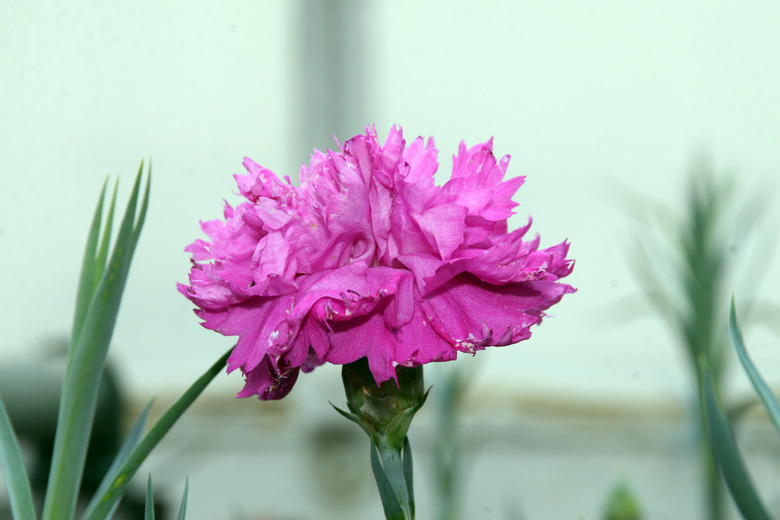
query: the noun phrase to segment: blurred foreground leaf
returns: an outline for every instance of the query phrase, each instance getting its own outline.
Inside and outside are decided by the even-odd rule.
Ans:
[[[755,389],[758,395],[765,407],[779,435],[780,435],[780,405],[768,385],[761,376],[747,352],[739,324],[737,320],[735,304],[733,298],[730,309],[729,324],[729,328],[730,334],[739,358]]]
[[[735,502],[743,517],[750,520],[770,520],[770,517],[759,497],[744,463],[727,416],[716,392],[712,373],[704,362],[700,387],[703,404],[703,412],[709,445]]]
[[[19,445],[4,405],[0,397],[0,468],[6,480],[6,487],[8,492],[13,518],[17,520],[32,520],[36,519],[29,479],[27,475]]]
[[[145,504],[145,509],[144,520],[155,520],[154,505],[154,499],[153,492],[151,475],[149,475],[147,481],[146,495]]]
[[[185,486],[179,510],[177,516],[177,520],[185,520],[186,514],[187,505],[188,491],[188,478],[185,482]]]
[[[123,460],[121,466],[116,472],[105,490],[100,496],[96,496],[90,504],[90,508],[84,515],[84,520],[101,520],[105,518],[126,490],[132,478],[148,455],[187,409],[209,384],[217,374],[224,370],[231,348],[221,357],[170,407],[136,446]]]
[[[604,511],[603,520],[641,520],[643,517],[641,507],[638,500],[625,483],[622,483],[613,488],[608,498],[606,506]]]

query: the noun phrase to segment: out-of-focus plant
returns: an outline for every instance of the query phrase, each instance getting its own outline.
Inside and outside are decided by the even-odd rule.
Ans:
[[[462,454],[460,434],[460,413],[462,408],[465,391],[469,380],[459,364],[442,371],[438,380],[436,397],[434,401],[437,416],[436,439],[433,446],[434,482],[439,501],[439,511],[438,515],[440,520],[457,520],[461,499],[461,472]]]
[[[101,230],[106,184],[102,188],[89,233],[81,273],[65,374],[61,395],[53,456],[41,519],[47,520],[66,520],[74,518],[96,406],[99,386],[131,261],[144,221],[148,204],[151,169],[147,172],[146,186],[139,205],[143,167],[143,163],[138,172],[129,201],[110,255],[109,253],[116,196],[116,186]],[[225,354],[189,388],[179,400],[164,414],[147,434],[142,435],[151,404],[146,406],[135,423],[83,515],[84,520],[97,520],[111,517],[141,463],[174,423],[224,366],[227,358]],[[34,520],[38,518],[28,477],[17,438],[3,404],[0,398],[0,466],[5,477],[12,513],[15,520]],[[146,518],[154,518],[150,479]],[[178,518],[184,518],[186,490]]]
[[[737,207],[734,200],[736,192],[733,178],[716,179],[709,164],[702,162],[691,171],[685,214],[675,218],[675,213],[662,204],[636,204],[633,209],[648,209],[641,219],[645,225],[637,235],[635,251],[631,263],[644,287],[647,298],[679,337],[687,355],[700,405],[705,401],[701,391],[704,379],[708,380],[720,396],[728,357],[725,326],[728,303],[725,288],[734,285],[735,266],[734,253],[746,248],[747,240],[766,205],[765,193],[757,193],[749,200]],[[714,459],[704,440],[704,407],[699,405],[696,416],[699,428],[706,501],[705,510],[707,519],[720,520],[724,518],[724,487]],[[766,266],[756,266],[757,271]],[[758,276],[754,269],[751,274]]]
[[[772,518],[765,507],[751,478],[740,453],[730,422],[728,413],[723,405],[714,381],[714,375],[705,362],[700,383],[700,390],[703,401],[702,410],[709,447],[714,459],[721,471],[730,492],[744,519],[751,520],[768,520]],[[732,300],[729,318],[729,332],[741,363],[780,436],[780,405],[772,392],[758,371],[747,352],[736,314],[735,304]]]
[[[604,510],[603,520],[641,520],[643,517],[641,505],[626,483],[620,483],[613,488],[607,500]]]

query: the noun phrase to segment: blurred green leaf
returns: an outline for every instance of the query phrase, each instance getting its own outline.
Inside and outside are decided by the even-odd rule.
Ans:
[[[140,214],[135,218],[142,174],[141,165],[130,197],[109,262],[89,303],[80,330],[77,325],[81,319],[77,316],[68,354],[68,358],[59,411],[52,463],[43,514],[44,520],[70,519],[73,515],[80,486],[97,398],[98,389],[129,269],[136,240],[139,236],[147,205],[150,177],[148,181]],[[94,255],[100,218],[96,215],[90,232],[77,302],[77,315],[83,302],[85,286],[94,279],[94,273],[99,266],[89,258]],[[98,207],[102,208],[102,195]]]
[[[641,507],[638,500],[625,483],[622,483],[613,488],[607,500],[603,518],[605,520],[641,520],[643,517]]]
[[[151,475],[149,475],[147,482],[144,520],[155,520],[154,505],[154,497],[153,492]]]
[[[0,397],[0,468],[5,478],[12,513],[15,520],[35,520],[36,516],[34,508],[30,484],[18,442],[3,402]]]
[[[749,355],[746,349],[740,327],[737,319],[734,299],[732,297],[729,320],[729,328],[730,334],[739,358],[755,389],[766,409],[779,435],[780,433],[780,405],[769,387],[763,379]]]
[[[122,467],[127,461],[132,452],[140,442],[149,412],[153,401],[149,401],[140,414],[120,449],[117,453],[113,462],[104,477],[90,502],[85,509],[84,518],[88,517],[96,506],[100,499],[106,492],[111,484],[117,476]],[[107,517],[111,517],[119,504],[117,500]]]
[[[736,247],[744,245],[753,228],[743,229],[741,233],[734,233],[735,217],[742,204],[736,204],[736,178],[732,175],[716,176],[711,163],[705,156],[692,163],[688,177],[687,197],[682,211],[678,213],[660,204],[634,199],[638,207],[629,210],[644,227],[637,235],[631,265],[643,287],[646,297],[679,337],[688,359],[692,375],[701,382],[700,363],[704,360],[715,391],[719,392],[728,361],[729,348],[725,328],[728,305],[724,288],[731,285],[731,278],[740,266],[732,253]],[[725,520],[724,498],[726,491],[710,450],[702,449],[702,475],[705,487],[706,517],[711,520]],[[704,403],[700,402],[698,421],[700,431],[704,432]],[[705,444],[703,432],[700,444]],[[703,395],[697,385],[699,397]]]
[[[185,520],[187,504],[188,490],[188,478],[185,481],[185,486],[182,499],[179,510],[177,516],[177,520]]]
[[[208,385],[215,376],[224,369],[232,347],[212,365],[163,415],[132,451],[115,475],[105,492],[101,495],[88,513],[84,515],[84,520],[103,520],[117,501],[121,498],[135,473],[151,451],[160,441],[173,425]]]
[[[711,370],[705,360],[702,364],[700,384],[703,404],[703,412],[709,445],[720,468],[725,481],[737,506],[744,518],[752,520],[771,520],[760,499],[742,459],[737,443],[725,412],[716,392]]]

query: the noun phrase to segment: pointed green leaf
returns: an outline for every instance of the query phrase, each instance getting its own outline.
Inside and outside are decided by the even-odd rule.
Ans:
[[[131,479],[151,451],[160,441],[178,419],[202,392],[214,377],[225,367],[231,348],[200,377],[163,415],[130,454],[110,484],[107,490],[99,497],[97,502],[90,512],[84,516],[84,520],[102,520],[124,493]]]
[[[104,226],[103,233],[95,261],[95,270],[93,278],[92,293],[96,290],[105,270],[109,249],[114,217],[116,199],[119,181],[115,183],[111,202],[106,217],[106,222]]]
[[[136,181],[125,212],[109,263],[91,300],[80,332],[74,331],[75,341],[71,341],[61,397],[49,483],[44,504],[43,518],[47,520],[70,519],[74,513],[78,490],[80,486],[97,399],[97,393],[128,273],[132,255],[131,244],[140,184],[140,175]]]
[[[372,469],[377,485],[385,514],[386,520],[408,520],[404,513],[398,498],[393,489],[389,479],[379,459],[378,450],[372,443],[370,447],[371,453],[371,463]]]
[[[734,299],[732,298],[729,321],[729,328],[730,334],[739,358],[755,389],[766,409],[779,434],[780,434],[780,405],[769,387],[760,374],[752,360],[748,354],[737,318]]]
[[[353,422],[359,426],[364,430],[369,437],[373,441],[378,435],[376,431],[369,428],[369,425],[365,424],[357,415],[343,410],[334,405],[331,401],[329,404],[341,415],[347,419]]]
[[[108,178],[102,187],[91,225],[83,258],[75,309],[71,340],[71,344],[77,341],[80,332],[95,289],[94,281],[96,269],[96,253],[100,231],[104,199]]]
[[[107,490],[141,439],[148,415],[154,400],[150,400],[140,414],[121,447],[90,502],[85,509],[84,518],[88,517],[96,506],[100,499]],[[120,503],[117,500],[108,516],[110,518]]]
[[[147,181],[144,194],[142,201],[140,210],[137,217],[133,231],[131,242],[131,247],[130,251],[131,257],[134,252],[143,226],[145,221],[145,217],[147,212],[150,193],[150,188],[152,171],[151,158],[149,164],[147,171]],[[142,160],[139,170],[136,182],[136,184],[140,181],[142,169],[143,169],[143,162]]]
[[[702,395],[704,416],[707,435],[710,447],[713,452],[728,487],[737,506],[744,518],[754,520],[771,520],[758,495],[743,461],[735,438],[725,412],[716,393],[711,368],[703,361],[701,370],[700,389]]]
[[[145,509],[144,520],[155,520],[154,507],[154,499],[153,492],[151,475],[149,474],[147,482],[146,496],[145,503]]]
[[[35,520],[36,518],[30,485],[17,439],[4,405],[0,397],[0,468],[5,478],[13,518],[17,520]]]
[[[177,516],[177,520],[185,520],[188,492],[188,478],[185,481],[185,486],[182,499],[179,510]]]

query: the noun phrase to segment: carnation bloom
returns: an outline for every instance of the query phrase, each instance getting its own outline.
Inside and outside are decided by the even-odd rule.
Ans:
[[[545,310],[575,289],[559,281],[572,271],[573,261],[567,258],[568,242],[539,250],[539,236],[523,241],[531,223],[509,233],[507,222],[517,204],[511,198],[524,181],[522,176],[503,181],[510,156],[495,160],[491,140],[468,149],[462,142],[454,159],[451,179],[441,187],[433,182],[438,163],[433,140],[419,137],[407,147],[400,128],[393,127],[383,147],[373,127],[345,142],[339,151],[314,152],[309,166],[301,167],[299,188],[279,179],[274,173],[245,157],[246,175],[235,175],[240,193],[246,200],[234,208],[225,202],[224,219],[200,223],[209,240],[197,240],[185,249],[193,255],[188,285],[178,284],[179,290],[197,306],[196,312],[205,327],[239,339],[228,361],[228,373],[240,367],[247,381],[238,397],[257,395],[261,399],[280,399],[289,392],[302,368],[305,372],[323,363],[348,364],[365,357],[377,384],[395,377],[395,368],[456,359],[458,352],[473,353],[486,347],[508,345],[531,337],[530,326],[541,322]]]

